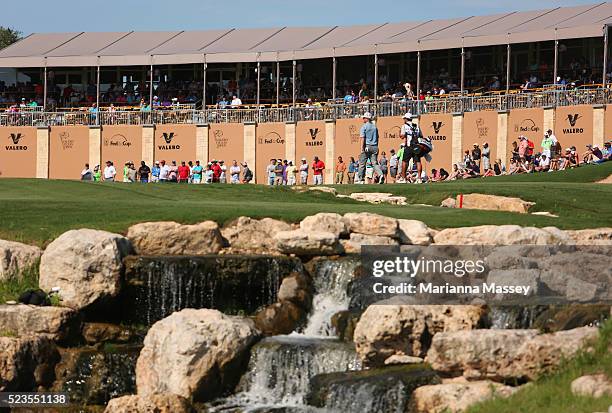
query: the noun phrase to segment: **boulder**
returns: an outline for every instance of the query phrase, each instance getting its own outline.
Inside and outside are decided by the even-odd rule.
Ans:
[[[215,254],[223,248],[223,240],[217,222],[207,221],[192,225],[184,225],[174,222],[163,222],[149,222],[137,224],[129,227],[127,237],[132,243],[137,253],[143,255],[196,255]]]
[[[139,395],[129,395],[111,399],[107,405],[103,413],[189,413],[194,410],[188,400],[180,396],[169,393],[160,393],[151,395],[147,397],[143,397]]]
[[[351,233],[349,239],[341,241],[343,247],[346,253],[361,253],[361,246],[398,246],[399,242],[395,239],[387,236],[367,235],[358,233]]]
[[[0,305],[0,332],[22,336],[36,334],[48,337],[56,341],[63,341],[77,336],[79,331],[79,320],[76,311],[66,307],[44,306],[37,306],[21,304],[19,305]]]
[[[318,232],[320,231],[332,233],[339,237],[342,237],[348,234],[348,228],[341,215],[334,213],[320,213],[304,218],[300,223],[300,228],[309,232]]]
[[[508,397],[518,390],[512,387],[490,381],[474,381],[476,382],[454,383],[447,383],[430,385],[426,385],[418,388],[414,391],[412,398],[414,409],[414,413],[459,413],[464,412],[471,406],[477,403],[485,401],[495,397]]]
[[[384,365],[407,364],[416,364],[423,363],[424,359],[420,357],[411,356],[403,355],[398,355],[394,354],[388,358],[384,361]]]
[[[80,229],[66,232],[52,242],[46,249],[41,258],[39,284],[41,289],[48,291],[58,286],[63,305],[76,309],[81,309],[115,296],[119,293],[121,286],[121,278],[123,270],[123,264],[122,259],[131,252],[130,242],[124,237],[109,232],[89,229]]]
[[[40,335],[30,335],[23,337],[6,337],[0,336],[0,392],[18,391],[22,392],[29,391],[38,391],[41,386],[46,387],[52,384],[55,377],[54,369],[60,357],[57,349],[51,338]]]
[[[302,229],[297,229],[290,231],[282,231],[275,234],[274,239],[276,242],[276,249],[285,254],[294,254],[300,256],[335,255],[341,253],[342,249],[337,236],[331,232],[317,231],[306,231]]]
[[[371,213],[363,212],[361,213],[346,213],[343,218],[350,232],[358,233],[366,235],[371,235],[393,237],[398,237],[398,223],[397,219]]]
[[[0,281],[4,280],[11,276],[18,275],[20,271],[36,265],[42,254],[42,250],[38,247],[11,241],[0,240]]]
[[[313,287],[310,278],[303,273],[299,272],[294,272],[283,279],[279,288],[277,296],[279,302],[288,301],[304,308],[308,308],[312,299]]]
[[[534,379],[541,374],[549,372],[560,364],[562,359],[573,357],[588,341],[597,337],[598,331],[592,327],[585,327],[572,330],[539,335],[537,330],[482,330],[442,332],[435,335],[425,360],[436,370],[449,375],[462,375],[471,380],[488,379],[497,381]]]
[[[374,204],[379,204],[384,203],[396,205],[407,205],[406,197],[402,196],[395,196],[391,193],[386,193],[366,192],[364,193],[351,193],[350,198],[358,201],[371,203]]]
[[[259,220],[242,216],[231,222],[221,229],[221,233],[223,237],[227,242],[232,250],[255,253],[263,253],[268,254],[276,251],[276,244],[274,240],[274,236],[277,232],[284,231],[289,231],[292,229],[291,225],[283,221],[267,218]]]
[[[428,228],[426,224],[421,221],[404,219],[398,219],[400,243],[407,245],[421,245],[425,246],[430,245],[433,241],[433,236],[432,231]]]
[[[331,319],[331,323],[338,338],[343,341],[353,341],[355,327],[359,320],[361,314],[347,310],[343,310],[333,315]]]
[[[612,397],[612,380],[604,374],[594,374],[592,375],[588,375],[582,376],[572,381],[571,386],[571,390],[574,395],[586,397],[599,398],[605,396]]]
[[[183,309],[154,324],[148,332],[136,366],[136,375],[137,393],[145,398],[156,393],[173,393],[190,400],[201,401],[211,400],[234,387],[245,369],[248,361],[250,347],[256,340],[259,334],[249,319],[227,316],[216,310],[204,309]]]
[[[571,244],[573,243],[569,236],[558,230],[554,231],[550,228],[521,227],[517,225],[483,225],[481,226],[443,229],[434,236],[434,241],[436,244],[455,245],[507,245],[522,244],[545,245],[554,245]]]
[[[254,319],[255,327],[265,336],[272,336],[291,333],[297,328],[300,322],[304,320],[306,313],[304,309],[289,301],[281,301],[268,306],[262,309],[255,314]]]
[[[571,230],[565,231],[570,238],[578,245],[612,245],[612,228],[608,227],[606,228],[589,229],[579,230]]]
[[[449,198],[451,197],[447,198],[442,201],[440,206],[443,207],[450,208],[454,208],[457,206],[457,202],[455,198]]]
[[[456,204],[458,207],[461,203],[460,197],[463,197],[462,204],[462,208],[469,209],[489,210],[498,211],[503,211],[521,213],[528,213],[528,211],[535,203],[522,200],[522,199],[514,197],[509,197],[485,194],[472,193],[470,194],[466,194],[458,195],[456,199]]]
[[[477,328],[482,321],[486,312],[484,307],[460,305],[370,305],[363,314],[356,326],[353,339],[359,356],[366,366],[381,366],[392,355],[404,355],[421,357],[426,354],[433,336],[442,332],[469,330]]]
[[[136,334],[128,327],[120,325],[100,322],[89,322],[83,324],[82,331],[82,336],[88,344],[93,344],[106,342],[123,343],[129,342],[135,338]]]

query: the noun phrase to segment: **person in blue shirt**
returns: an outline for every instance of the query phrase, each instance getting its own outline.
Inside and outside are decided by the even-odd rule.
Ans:
[[[155,161],[154,165],[151,170],[151,182],[159,182],[160,170],[160,165],[159,161]]]
[[[355,175],[358,170],[358,164],[355,160],[354,157],[350,157],[350,160],[348,164],[348,184],[354,184],[355,180]]]
[[[360,139],[362,139],[362,152],[359,157],[359,164],[358,175],[359,183],[363,183],[365,178],[366,166],[367,161],[370,160],[375,174],[380,178],[379,183],[384,183],[384,177],[377,159],[378,151],[379,136],[377,127],[372,122],[372,116],[370,112],[366,112],[362,117],[364,123],[360,130]]]
[[[196,159],[196,163],[195,165],[192,169],[192,183],[195,184],[200,184],[202,180],[203,167],[200,165],[200,161]]]

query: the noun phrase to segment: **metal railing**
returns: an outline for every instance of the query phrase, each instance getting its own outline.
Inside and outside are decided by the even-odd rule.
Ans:
[[[604,88],[585,88],[571,90],[548,90],[491,95],[481,95],[440,97],[429,100],[414,100],[371,103],[337,104],[327,104],[318,106],[233,108],[197,110],[193,108],[185,109],[157,109],[144,111],[132,110],[102,110],[98,112],[80,111],[53,112],[31,111],[7,112],[0,113],[0,126],[46,126],[69,125],[134,125],[157,124],[186,124],[266,122],[292,122],[313,120],[344,119],[359,117],[369,111],[374,117],[391,116],[400,116],[407,112],[417,115],[436,113],[457,113],[479,111],[502,111],[515,109],[580,105],[612,104],[612,89]]]

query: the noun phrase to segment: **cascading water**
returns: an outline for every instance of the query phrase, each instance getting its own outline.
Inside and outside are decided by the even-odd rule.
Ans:
[[[287,336],[277,336],[264,339],[253,348],[248,370],[243,377],[235,395],[211,404],[210,412],[263,412],[281,408],[283,412],[329,411],[310,407],[305,404],[305,398],[309,388],[310,379],[318,374],[354,370],[360,368],[353,346],[348,343],[340,342],[332,331],[331,320],[333,314],[348,309],[347,287],[359,262],[352,257],[335,260],[323,260],[315,264],[313,277],[315,286],[312,310],[303,333],[295,332]]]
[[[302,271],[302,264],[298,259],[286,257],[266,256],[227,256],[171,257],[140,257],[128,264],[126,273],[127,287],[121,297],[123,301],[120,307],[126,310],[121,315],[121,321],[150,325],[176,311],[186,308],[214,308],[229,314],[251,314],[260,307],[275,302],[282,277],[294,271]]]

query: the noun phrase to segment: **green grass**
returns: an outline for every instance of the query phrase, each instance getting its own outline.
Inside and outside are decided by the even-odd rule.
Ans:
[[[612,397],[604,397],[597,399],[576,396],[571,393],[570,388],[571,382],[582,375],[598,373],[606,373],[608,377],[612,377],[612,329],[612,319],[602,326],[599,338],[595,346],[595,351],[581,354],[577,357],[563,364],[556,373],[539,379],[524,389],[520,390],[512,396],[506,399],[494,399],[477,405],[468,410],[468,413],[580,413],[607,412],[609,407],[612,403]]]
[[[38,289],[38,281],[39,277],[38,268],[38,264],[36,264],[30,268],[25,269],[21,271],[19,276],[13,275],[2,281],[0,281],[0,304],[2,304],[12,300],[17,301],[20,294],[29,289]]]
[[[56,181],[25,179],[0,179],[0,238],[44,245],[68,229],[87,227],[124,233],[131,224],[147,221],[172,220],[184,223],[193,223],[208,219],[223,223],[242,215],[254,217],[271,217],[294,222],[317,212],[335,212],[342,213],[367,211],[400,218],[418,219],[435,228],[455,227],[488,224],[516,224],[526,226],[555,226],[566,229],[612,226],[612,186],[593,183],[612,174],[612,162],[603,165],[583,167],[570,171],[524,176],[514,176],[421,185],[346,185],[337,187],[340,193],[384,191],[406,196],[411,204],[439,205],[444,198],[462,193],[476,192],[520,197],[537,203],[533,210],[551,212],[561,217],[557,218],[503,212],[463,210],[414,205],[407,206],[373,205],[314,192],[297,193],[288,188],[270,188],[259,185],[156,185],[91,183],[75,181]]]

